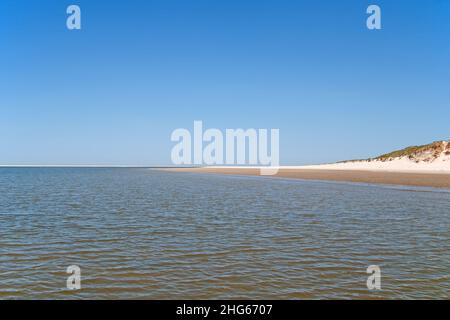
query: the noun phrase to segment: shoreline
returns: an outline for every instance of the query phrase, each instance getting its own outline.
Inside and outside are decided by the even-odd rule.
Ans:
[[[277,174],[264,177],[273,177],[308,180],[318,180],[339,181],[363,183],[414,186],[423,187],[450,188],[450,172],[427,172],[397,171],[365,170],[333,169],[282,168],[280,168]],[[179,168],[161,169],[165,171],[197,173],[222,174],[253,176],[260,176],[259,168],[248,168],[203,167],[199,168]]]

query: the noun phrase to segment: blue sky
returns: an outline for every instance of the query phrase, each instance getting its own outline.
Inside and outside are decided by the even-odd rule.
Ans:
[[[0,7],[0,164],[110,164],[149,165],[170,164],[171,132],[177,128],[192,128],[193,120],[202,120],[206,128],[280,128],[280,164],[307,164],[374,156],[401,147],[450,138],[450,0],[396,1],[324,1],[162,0],[156,1],[44,0],[40,1],[2,0]],[[80,5],[82,12],[82,31],[69,31],[66,27],[66,7],[71,4]],[[378,4],[382,11],[382,30],[371,31],[366,28],[366,9],[369,4]]]

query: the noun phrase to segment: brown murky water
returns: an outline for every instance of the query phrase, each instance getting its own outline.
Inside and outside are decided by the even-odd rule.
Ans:
[[[23,298],[53,299],[90,298],[188,299],[253,298],[295,299],[312,298],[450,298],[450,190],[445,190],[261,178],[162,172],[147,169],[3,168],[0,172],[0,299]],[[381,291],[368,291],[366,268],[374,264],[381,266]],[[81,290],[71,291],[66,288],[67,268],[70,264],[81,267]]]

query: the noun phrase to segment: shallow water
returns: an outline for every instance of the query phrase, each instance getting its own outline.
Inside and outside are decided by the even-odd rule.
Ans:
[[[0,168],[0,298],[36,298],[41,299],[64,298],[132,298],[155,299],[258,298],[291,299],[314,298],[450,298],[450,190],[406,188],[340,183],[166,172],[147,169],[67,168]],[[366,285],[368,265],[380,265],[382,290],[370,291]],[[81,267],[81,290],[66,289],[67,269],[71,264]]]

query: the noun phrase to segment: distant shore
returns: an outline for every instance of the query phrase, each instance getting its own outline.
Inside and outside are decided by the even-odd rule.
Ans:
[[[282,167],[274,177],[295,179],[318,180],[341,181],[364,183],[399,185],[444,188],[450,188],[450,172],[438,172],[440,171],[430,172],[398,171],[364,170],[331,169],[292,167]],[[261,171],[257,168],[229,167],[203,167],[201,168],[179,168],[161,169],[166,171],[179,172],[203,173],[241,175],[259,176]]]

